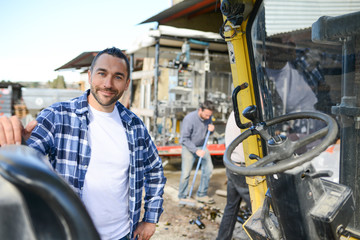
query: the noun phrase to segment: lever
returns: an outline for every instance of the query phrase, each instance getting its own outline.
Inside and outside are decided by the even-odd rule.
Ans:
[[[253,124],[254,125],[255,125],[260,122],[258,115],[257,108],[255,105],[251,105],[244,109],[244,111],[242,113],[244,117],[250,120]]]
[[[250,154],[249,157],[250,159],[254,160],[255,159],[259,161],[260,159],[260,157],[254,154]]]
[[[329,170],[325,170],[316,172],[313,173],[307,172],[306,171],[304,175],[310,177],[314,179],[316,178],[323,177],[331,177],[333,174],[333,172]]]
[[[236,87],[233,91],[232,95],[232,99],[234,111],[234,113],[236,124],[240,129],[245,129],[250,127],[251,125],[250,121],[249,123],[247,123],[243,124],[240,119],[239,115],[239,111],[237,99],[237,95],[240,91],[245,89],[248,87],[248,83],[244,83]]]

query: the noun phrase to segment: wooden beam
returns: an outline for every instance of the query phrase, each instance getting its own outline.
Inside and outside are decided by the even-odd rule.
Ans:
[[[154,72],[156,71],[152,70],[146,70],[144,71],[138,71],[132,72],[132,80],[137,80],[143,78],[150,78],[154,77]]]
[[[153,117],[154,115],[154,111],[150,109],[140,108],[131,108],[131,111],[137,115],[137,116],[142,117],[140,116],[147,117]]]

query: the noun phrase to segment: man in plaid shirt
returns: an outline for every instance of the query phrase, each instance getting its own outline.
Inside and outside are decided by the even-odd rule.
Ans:
[[[123,93],[129,87],[129,63],[126,56],[117,48],[110,48],[102,51],[95,57],[88,73],[91,89],[86,91],[82,96],[68,101],[54,104],[41,112],[36,121],[29,123],[24,130],[19,120],[15,117],[8,118],[4,117],[0,119],[0,144],[19,144],[22,136],[26,139],[29,146],[48,156],[53,168],[64,178],[83,201],[102,239],[128,239],[149,240],[154,233],[157,223],[162,212],[163,192],[166,180],[164,176],[161,160],[146,128],[140,119],[118,102]],[[145,190],[144,206],[145,210],[143,219],[139,223],[141,207],[143,186]]]

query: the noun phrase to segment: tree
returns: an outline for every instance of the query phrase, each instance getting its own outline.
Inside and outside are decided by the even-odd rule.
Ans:
[[[66,89],[66,84],[63,76],[59,75],[58,75],[56,79],[54,79],[51,83],[49,80],[49,87],[51,88],[62,89]]]

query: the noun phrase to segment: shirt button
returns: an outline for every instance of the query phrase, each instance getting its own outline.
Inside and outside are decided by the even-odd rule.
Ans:
[[[84,165],[84,168],[87,169],[88,167],[88,165]]]

